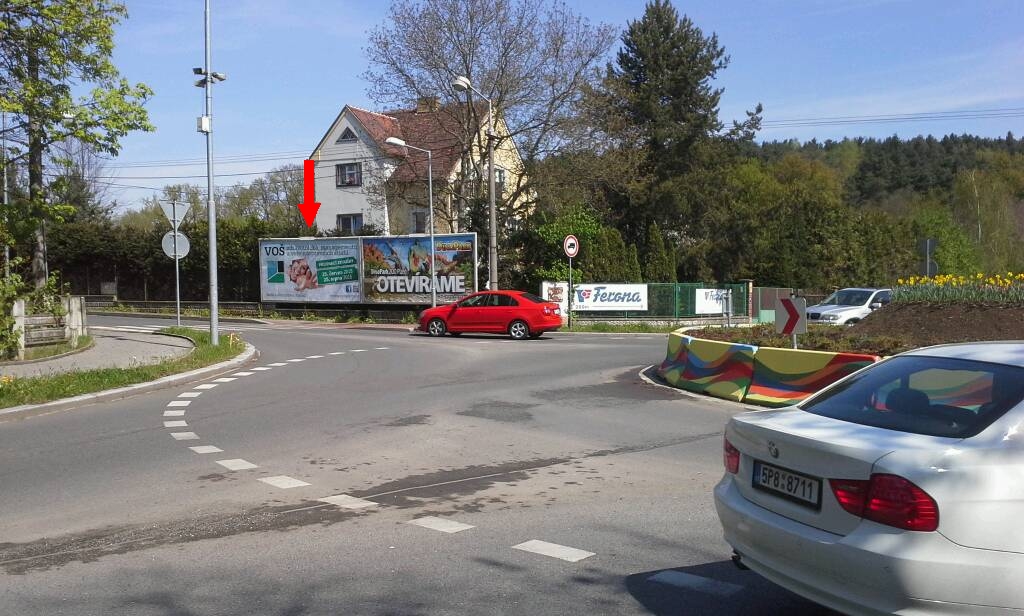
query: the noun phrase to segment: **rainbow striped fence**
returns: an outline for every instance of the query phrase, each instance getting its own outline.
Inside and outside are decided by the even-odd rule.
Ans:
[[[851,353],[836,353],[775,348],[712,341],[687,336],[679,332],[670,333],[667,356],[657,372],[671,385],[686,390],[764,406],[779,407],[794,404],[826,386],[878,360],[877,356]]]

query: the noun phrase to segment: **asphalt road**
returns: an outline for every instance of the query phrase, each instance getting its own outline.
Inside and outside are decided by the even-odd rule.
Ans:
[[[554,334],[523,343],[490,336],[435,339],[394,330],[359,330],[330,325],[224,325],[261,349],[259,360],[232,373],[111,403],[0,422],[0,614],[273,615],[566,614],[825,614],[830,613],[732,565],[714,511],[710,491],[721,475],[721,431],[728,416],[742,408],[649,385],[637,373],[664,357],[663,335]],[[90,322],[110,326],[164,326],[166,322],[99,316]]]

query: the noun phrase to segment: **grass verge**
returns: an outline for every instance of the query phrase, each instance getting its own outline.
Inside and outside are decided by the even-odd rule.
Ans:
[[[195,350],[183,357],[165,360],[155,364],[125,368],[108,368],[35,377],[17,378],[7,376],[0,378],[0,408],[29,404],[36,404],[155,380],[162,377],[204,367],[233,358],[244,350],[246,344],[234,334],[222,337],[220,346],[210,345],[209,333],[188,328],[170,327],[159,332],[185,336],[195,343]]]
[[[596,323],[580,324],[574,323],[571,329],[567,327],[561,331],[574,332],[613,333],[669,333],[679,328],[679,325],[665,326],[657,326],[642,322],[632,323],[621,323],[597,322]]]
[[[33,347],[26,349],[25,360],[36,360],[71,352],[77,349],[82,349],[92,344],[92,336],[79,336],[75,344],[68,342],[37,347]]]

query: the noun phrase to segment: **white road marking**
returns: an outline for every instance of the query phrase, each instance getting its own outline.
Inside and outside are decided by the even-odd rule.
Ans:
[[[488,344],[491,342],[489,341],[477,341],[474,343],[479,344]]]
[[[205,454],[222,452],[223,450],[217,447],[208,445],[201,446],[195,446],[188,448],[198,454]]]
[[[282,367],[288,365],[285,363],[281,362],[278,362],[274,363],[268,364],[269,366],[276,367]]]
[[[232,471],[245,470],[256,468],[258,468],[258,466],[243,459],[227,459],[225,460],[218,460],[217,463]]]
[[[169,433],[175,440],[198,440],[199,436],[193,432],[179,432],[177,433]]]
[[[255,367],[251,369],[254,371],[267,371],[273,369],[269,367]]]
[[[353,353],[366,352],[366,350],[364,349],[353,349],[349,351]]]
[[[357,509],[375,506],[378,506],[378,503],[344,494],[328,497],[317,500],[348,509]]]
[[[311,485],[309,483],[287,476],[274,476],[272,477],[259,478],[259,481],[263,482],[278,488],[285,489]]]
[[[164,417],[176,417],[185,416],[185,411],[183,410],[166,410],[162,413]]]
[[[224,377],[213,380],[216,383],[226,383],[231,382],[238,379],[232,377]]]
[[[647,578],[647,582],[655,582],[721,596],[729,596],[743,589],[742,586],[724,582],[704,577],[673,570],[666,570]]]
[[[191,400],[173,400],[168,403],[166,407],[186,407],[191,404]]]
[[[303,358],[297,358],[295,359],[290,359],[286,360],[287,362],[292,363],[296,363],[305,361],[305,359]]]
[[[307,356],[306,359],[313,359],[322,358],[325,356],[321,355],[310,355],[312,356]]]
[[[426,516],[412,520],[407,523],[450,534],[474,528],[474,526],[458,522],[445,518],[430,516]]]
[[[389,347],[376,347],[375,350],[389,350]]]
[[[233,376],[239,377],[250,376],[254,374],[253,372],[243,371],[239,372],[233,373]]]
[[[164,421],[164,428],[185,427],[188,425],[186,421],[180,420],[176,420],[172,421]]]
[[[191,391],[193,392],[183,392],[178,395],[179,398],[195,398],[200,396],[202,392]]]
[[[344,352],[331,352],[330,355],[335,356],[342,355],[346,353]]]
[[[594,553],[570,547],[538,540],[531,540],[511,547],[516,549],[560,559],[569,562],[576,562],[595,555]]]
[[[209,383],[205,384],[202,384],[195,387],[194,388],[194,389],[199,390],[207,390],[212,389],[218,386],[216,383]]]

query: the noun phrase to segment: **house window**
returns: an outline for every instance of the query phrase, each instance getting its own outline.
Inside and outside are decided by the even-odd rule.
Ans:
[[[345,129],[337,141],[337,142],[352,141],[358,140],[353,131],[348,126]]]
[[[427,210],[414,210],[412,213],[412,222],[411,226],[412,228],[411,233],[421,234],[422,233],[427,233]]]
[[[506,169],[495,168],[495,192],[497,197],[501,197],[505,194],[506,176]]]
[[[336,187],[355,186],[361,186],[361,163],[345,163],[336,165]]]
[[[346,235],[355,235],[359,233],[363,224],[363,214],[338,214],[336,220],[337,230]]]

